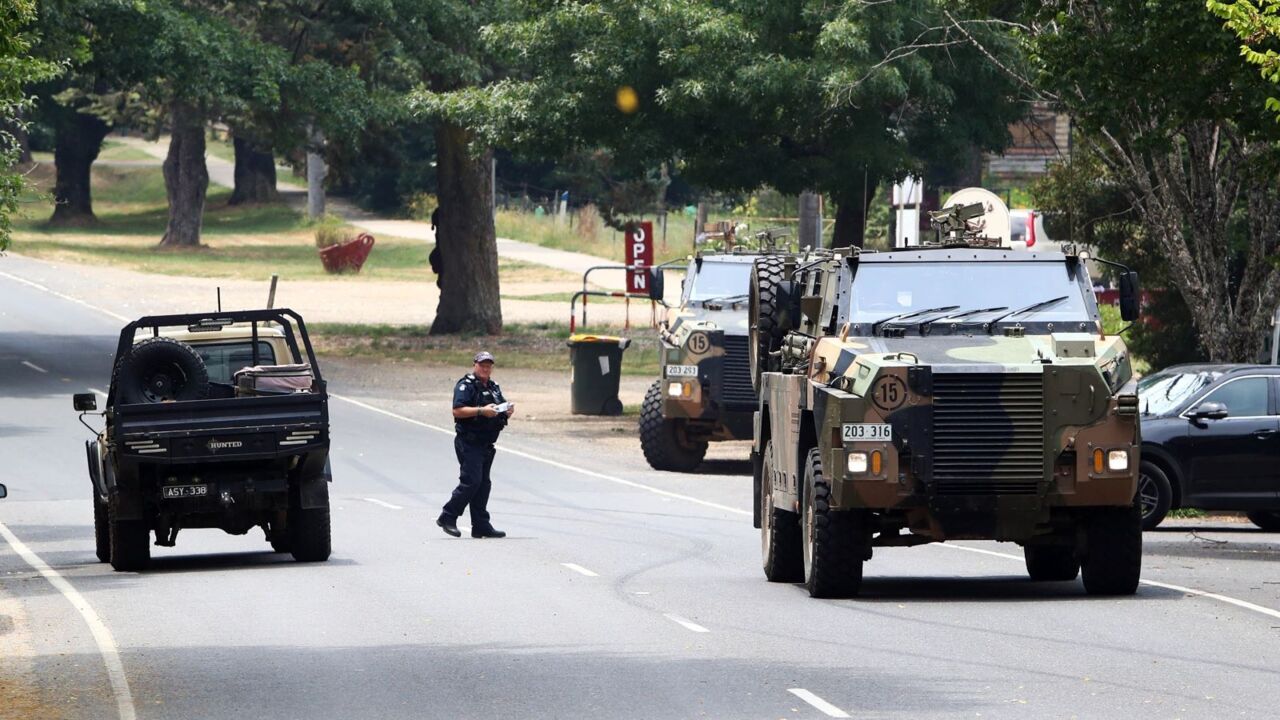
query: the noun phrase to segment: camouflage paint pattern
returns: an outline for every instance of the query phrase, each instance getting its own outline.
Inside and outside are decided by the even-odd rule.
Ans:
[[[820,448],[835,510],[868,509],[901,524],[912,536],[884,533],[874,543],[880,546],[964,538],[1020,541],[1061,529],[1063,514],[1079,508],[1131,505],[1136,491],[1140,440],[1129,355],[1121,338],[1073,331],[1011,337],[985,334],[888,337],[840,337],[812,331],[833,319],[830,305],[841,298],[836,281],[842,261],[818,265],[804,282],[808,334],[815,336],[795,373],[764,373],[754,449],[760,454],[773,439],[772,477],[761,479],[777,507],[799,511],[803,460],[809,446]],[[892,440],[844,439],[844,424],[889,424]],[[1124,471],[1107,471],[1106,453],[1127,452],[1128,466]],[[867,453],[868,471],[854,474],[847,469],[849,453]],[[1103,471],[1094,470],[1093,451],[1103,450]],[[871,463],[873,453],[881,454],[878,472]]]
[[[745,299],[735,303],[725,303],[717,309],[686,301],[670,310],[660,334],[661,344],[660,359],[664,418],[697,422],[701,435],[712,441],[751,438],[751,419],[755,400],[753,391],[749,401],[725,402],[726,363],[733,362],[746,368],[746,339],[749,333],[747,303]],[[696,376],[678,375],[674,367],[696,367]],[[736,262],[749,263],[752,256],[738,253]],[[714,255],[705,257],[703,262],[716,262]],[[739,380],[749,383],[749,375],[743,374]],[[742,396],[743,388],[737,387],[735,397]],[[748,289],[745,282],[742,291],[744,299]],[[690,273],[696,272],[695,265],[691,264]],[[673,385],[678,389],[673,396],[671,389]]]

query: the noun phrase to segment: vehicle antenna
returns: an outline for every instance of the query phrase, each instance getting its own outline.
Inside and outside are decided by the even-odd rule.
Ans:
[[[267,309],[273,309],[278,278],[278,274],[273,274],[271,278],[268,298],[266,306]]]
[[[217,309],[219,313],[222,311],[221,304],[221,289],[219,285],[216,290],[217,294]]]

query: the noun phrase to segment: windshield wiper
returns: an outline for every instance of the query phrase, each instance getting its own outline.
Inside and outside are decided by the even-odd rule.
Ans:
[[[1070,297],[1065,295],[1041,301],[1003,314],[991,320],[989,324],[992,328],[998,323],[1006,318],[1029,312],[1038,311],[1067,299]]]
[[[1002,310],[1006,310],[1007,306],[994,307],[968,310],[956,313],[950,313],[937,318],[932,319],[922,322],[920,326],[921,334],[926,334],[933,323],[939,322],[946,320],[968,317],[974,315]]]
[[[731,301],[734,303],[750,298],[748,293],[741,293],[741,294],[718,296],[696,300],[704,305],[711,303],[722,303]]]
[[[959,305],[952,305],[914,311],[893,315],[882,319],[872,324],[871,329],[871,335],[874,336],[881,327],[890,322],[896,320],[901,320],[922,315],[939,312],[950,312],[959,309]]]

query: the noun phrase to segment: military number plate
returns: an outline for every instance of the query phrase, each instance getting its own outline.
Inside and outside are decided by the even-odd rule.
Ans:
[[[668,365],[666,368],[666,377],[697,377],[698,373],[698,369],[696,365]]]
[[[166,499],[172,499],[208,496],[208,486],[204,484],[197,485],[164,486],[162,489],[162,496]]]
[[[890,424],[861,424],[845,423],[842,428],[842,440],[847,441],[872,440],[877,441],[887,441],[892,439],[892,428]]]

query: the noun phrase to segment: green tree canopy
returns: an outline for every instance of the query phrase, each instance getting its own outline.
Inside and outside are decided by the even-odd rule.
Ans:
[[[791,195],[811,189],[832,195],[837,203],[836,243],[860,242],[865,202],[880,181],[932,165],[943,167],[960,162],[974,149],[1000,149],[1007,141],[1007,124],[1025,112],[1012,80],[970,41],[980,37],[987,53],[1010,54],[1015,48],[1001,26],[981,19],[966,4],[918,0],[888,3],[846,2],[757,3],[744,0],[677,0],[657,4],[615,0],[576,3],[528,0],[518,4],[521,19],[486,26],[483,41],[511,72],[493,82],[448,93],[432,87],[415,98],[421,111],[473,129],[490,143],[505,145],[530,156],[551,157],[602,148],[608,151],[618,174],[640,177],[662,162],[671,162],[692,181],[713,189],[742,192],[767,184]],[[639,102],[634,111],[617,103],[620,89],[633,90]]]
[[[23,123],[23,113],[31,108],[32,102],[26,91],[26,86],[52,77],[60,70],[58,65],[33,57],[30,53],[34,40],[29,29],[36,17],[36,7],[33,0],[0,0],[0,250],[7,248],[10,241],[11,216],[17,209],[18,198],[24,186],[23,177],[15,168],[20,148],[14,132],[16,125]]]

